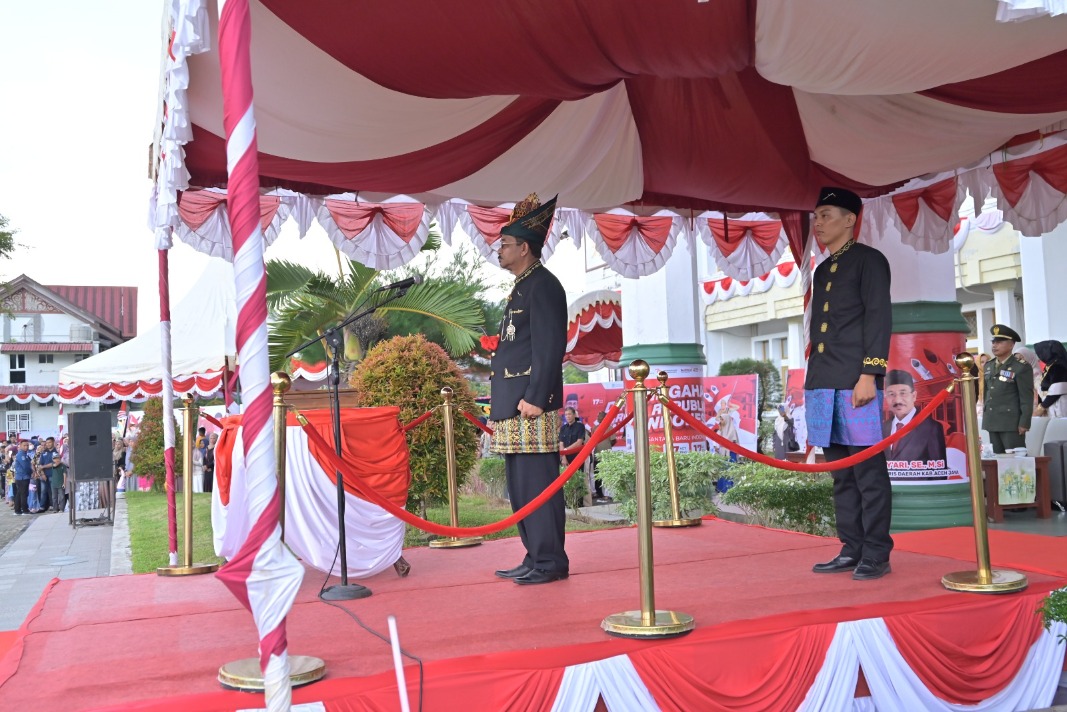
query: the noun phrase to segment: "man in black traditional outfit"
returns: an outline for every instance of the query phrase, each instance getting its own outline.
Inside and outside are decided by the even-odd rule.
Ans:
[[[497,348],[491,355],[491,404],[492,450],[504,456],[507,486],[514,512],[540,495],[559,475],[559,410],[563,405],[562,362],[566,347],[567,309],[565,290],[555,276],[540,263],[542,249],[553,218],[556,198],[541,206],[535,194],[516,205],[509,222],[502,228],[498,255],[500,266],[515,275],[515,282],[504,309]],[[569,561],[564,549],[565,507],[563,491],[558,491],[544,504],[517,525],[527,554],[521,564],[511,569],[495,571],[496,575],[524,585],[548,583],[569,577]]]
[[[863,205],[856,193],[839,188],[823,188],[815,209],[814,234],[831,255],[814,272],[810,339],[812,348],[806,375],[805,400],[809,444],[822,447],[827,462],[844,459],[882,440],[883,381],[886,372],[892,325],[889,263],[879,250],[857,243],[853,233]],[[843,548],[833,560],[813,566],[815,573],[853,572],[853,580],[877,579],[890,572],[889,557],[893,544],[890,533],[892,491],[884,452],[862,462],[833,472],[833,491],[837,532]]]

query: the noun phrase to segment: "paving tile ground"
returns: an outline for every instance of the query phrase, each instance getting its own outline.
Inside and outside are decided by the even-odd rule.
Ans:
[[[129,545],[125,500],[119,496],[114,524],[71,526],[67,513],[51,513],[17,516],[5,505],[0,505],[0,630],[13,630],[19,627],[52,578],[66,579],[96,577],[130,572]],[[88,518],[101,514],[101,510],[91,510],[78,516]]]

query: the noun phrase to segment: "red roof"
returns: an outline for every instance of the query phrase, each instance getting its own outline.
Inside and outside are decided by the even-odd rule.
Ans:
[[[0,353],[92,353],[93,344],[89,342],[58,343],[52,342],[22,342],[20,343],[8,343],[0,344]]]
[[[46,285],[46,288],[60,297],[93,314],[120,333],[123,338],[131,338],[136,336],[137,314],[137,287],[103,286]]]

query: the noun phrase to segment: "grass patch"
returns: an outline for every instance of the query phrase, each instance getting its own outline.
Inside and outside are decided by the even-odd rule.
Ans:
[[[460,495],[459,508],[459,526],[464,527],[475,527],[494,523],[504,519],[512,514],[511,506],[505,501],[488,498],[482,495]],[[573,519],[569,509],[566,525],[566,531],[583,531],[615,528],[626,523],[598,522],[594,523]],[[405,537],[405,547],[426,546],[431,539],[435,537],[409,525],[407,525]],[[428,509],[427,519],[435,523],[446,525],[450,523],[450,514],[447,505]],[[484,536],[488,540],[519,536],[517,527],[513,526],[505,530]]]
[[[132,554],[133,573],[148,573],[168,564],[166,497],[163,493],[143,492],[131,492],[126,494]],[[210,514],[211,494],[193,494],[193,563],[222,563],[214,554]],[[461,495],[459,507],[460,527],[473,527],[494,523],[512,515],[511,506],[505,502],[480,495]],[[574,519],[568,516],[566,531],[583,531],[615,528],[622,523],[600,522],[588,522]],[[405,547],[426,546],[432,537],[414,527],[406,526]],[[449,511],[446,505],[428,509],[428,519],[439,524],[449,524]],[[178,552],[181,559],[183,548],[182,495],[178,494]],[[486,536],[487,540],[518,536],[517,526]]]
[[[147,573],[169,564],[168,544],[167,509],[166,495],[162,493],[146,492],[129,492],[125,494],[127,506],[132,554],[132,568],[134,573]],[[214,554],[211,520],[211,493],[193,493],[193,563],[221,563],[221,559]],[[177,494],[178,539],[178,553],[180,564],[184,545],[183,494]]]

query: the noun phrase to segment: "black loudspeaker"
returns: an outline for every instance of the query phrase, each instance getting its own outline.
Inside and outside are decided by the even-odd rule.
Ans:
[[[112,453],[111,416],[110,412],[75,412],[69,414],[69,440],[71,473],[75,481],[109,480],[114,478],[115,470]]]

